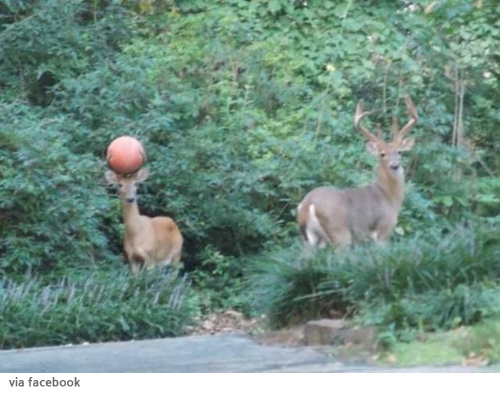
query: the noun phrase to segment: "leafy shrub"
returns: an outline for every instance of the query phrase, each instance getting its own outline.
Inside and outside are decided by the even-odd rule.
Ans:
[[[288,249],[279,249],[258,257],[251,262],[248,281],[248,290],[252,296],[252,307],[257,312],[264,312],[267,316],[272,327],[280,327],[297,323],[322,316],[328,316],[328,312],[333,308],[345,308],[345,303],[341,294],[337,296],[331,291],[324,297],[318,291],[319,285],[329,278],[329,261],[325,261],[323,253],[319,252],[317,258],[309,258],[305,255],[302,244],[296,244]]]
[[[277,327],[327,314],[333,308],[342,308],[356,314],[364,323],[406,328],[438,329],[473,323],[497,311],[499,291],[497,281],[500,274],[499,261],[498,228],[480,229],[476,231],[461,228],[440,239],[411,239],[383,247],[367,246],[336,254],[329,250],[320,252],[310,260],[297,256],[297,250],[278,252],[272,256],[264,257],[257,263],[250,281],[254,288],[256,306],[270,315],[271,322]]]
[[[0,280],[0,348],[13,348],[88,342],[99,342],[177,336],[183,334],[184,329],[198,311],[195,299],[191,294],[186,277],[179,277],[173,271],[166,274],[145,274],[135,277],[117,271],[106,274],[96,271],[87,271],[85,275],[80,273],[72,278],[62,277],[55,283],[47,285],[34,278],[20,283],[7,279]]]
[[[34,104],[45,106],[50,104],[54,97],[54,88],[62,80],[85,72],[88,68],[104,59],[110,59],[116,51],[119,43],[127,39],[130,33],[126,22],[126,9],[115,3],[99,2],[73,1],[48,0],[40,3],[29,0],[20,0],[16,1],[2,0],[0,4],[0,11],[2,18],[0,24],[0,56],[2,60],[0,70],[0,83],[10,90],[19,92]]]
[[[0,227],[0,272],[4,274],[23,274],[28,271],[42,273],[73,266],[86,266],[103,262],[116,263],[117,259],[109,247],[109,236],[119,230],[118,222],[110,218],[111,204],[106,192],[101,183],[102,167],[92,154],[75,155],[68,145],[67,132],[76,125],[63,116],[47,118],[28,107],[17,103],[0,103],[0,142],[3,147],[0,153],[1,175],[0,188],[0,216],[2,220]]]
[[[242,311],[249,315],[250,311],[249,302],[244,292],[244,275],[245,269],[242,265],[243,261],[237,261],[232,257],[228,257],[211,248],[207,248],[198,257],[202,261],[199,268],[191,273],[194,286],[198,289],[199,304],[203,312],[218,311],[229,309],[234,309]]]
[[[118,200],[109,195],[102,178],[106,145],[115,137],[127,133],[138,137],[145,143],[152,175],[139,194],[140,211],[149,215],[171,215],[178,223],[186,239],[183,258],[187,270],[196,270],[195,279],[203,309],[246,306],[244,286],[247,259],[262,257],[260,296],[261,306],[275,316],[276,325],[326,313],[330,307],[347,308],[369,317],[362,302],[379,301],[372,317],[387,323],[397,317],[399,326],[416,324],[405,310],[421,306],[413,300],[433,292],[440,303],[435,312],[442,314],[449,304],[482,297],[486,278],[496,285],[494,267],[483,262],[497,255],[475,254],[487,246],[462,250],[450,240],[452,262],[446,259],[443,250],[433,256],[435,240],[409,240],[431,232],[440,237],[457,224],[476,221],[496,223],[500,222],[498,109],[499,69],[497,52],[499,7],[493,0],[440,2],[428,8],[406,2],[368,2],[362,5],[319,0],[306,1],[130,1],[0,0],[0,87],[4,93],[0,108],[0,274],[18,280],[25,274],[47,284],[59,275],[71,274],[76,279],[91,264],[107,271],[120,262],[122,222]],[[361,249],[344,256],[321,255],[307,263],[298,258],[299,248],[267,255],[297,236],[293,210],[309,189],[322,185],[352,186],[369,183],[375,161],[364,152],[362,139],[354,130],[352,118],[358,98],[365,98],[373,126],[379,121],[388,130],[391,117],[406,120],[400,97],[409,93],[415,98],[421,119],[413,134],[419,143],[405,161],[408,176],[406,198],[393,241],[399,244],[373,254]],[[467,322],[475,320],[480,303],[489,310],[489,294],[465,310],[455,307],[445,319],[428,319],[430,310],[416,312],[427,325],[446,326],[456,316]],[[266,258],[271,258],[277,270],[266,273]],[[390,311],[397,297],[403,306]],[[460,143],[455,141],[458,130],[463,133]]]
[[[363,142],[353,128],[352,117],[357,99],[365,98],[376,111],[372,120],[387,126],[392,115],[406,119],[400,97],[408,92],[415,96],[422,119],[414,133],[419,142],[408,163],[409,185],[397,235],[415,235],[431,226],[441,229],[476,214],[493,219],[498,216],[497,148],[495,94],[499,80],[480,76],[496,64],[489,55],[458,56],[465,50],[450,31],[491,49],[499,31],[489,17],[499,11],[489,3],[480,8],[467,5],[446,6],[462,21],[460,26],[446,20],[444,30],[442,8],[430,15],[391,3],[361,7],[318,1],[301,4],[284,1],[256,2],[249,8],[245,1],[205,2],[68,2],[56,0],[41,3],[2,1],[3,22],[0,26],[3,39],[0,82],[8,88],[8,96],[25,107],[14,116],[4,118],[7,139],[24,127],[30,131],[43,119],[57,119],[56,123],[44,124],[43,130],[64,141],[65,156],[58,163],[75,161],[74,173],[84,173],[75,164],[84,161],[96,168],[87,199],[100,206],[92,224],[79,223],[78,227],[98,228],[100,251],[106,242],[115,255],[120,249],[119,208],[104,209],[104,184],[100,183],[105,147],[115,136],[132,133],[144,141],[153,173],[141,194],[140,205],[145,214],[169,214],[179,223],[186,238],[185,259],[188,269],[201,266],[200,257],[208,245],[235,262],[297,235],[293,219],[294,207],[311,187],[328,184],[347,186],[369,182],[373,161],[363,150]],[[468,142],[459,148],[449,143],[455,105],[449,79],[443,77],[442,66],[451,67],[460,58],[459,68],[476,79],[468,88],[466,101]],[[35,247],[30,241],[31,232],[25,236],[18,230],[17,250]],[[2,248],[10,267],[21,272],[30,262],[17,269],[12,247]],[[45,204],[36,208],[40,215],[32,220],[42,223],[49,215]],[[11,125],[18,118],[31,117],[32,123]],[[84,176],[70,185],[87,184],[91,181]],[[56,264],[37,257],[38,266]],[[92,258],[111,257],[99,251]],[[490,27],[487,35],[479,19]],[[41,224],[43,233],[53,232]],[[89,245],[87,234],[82,241]]]

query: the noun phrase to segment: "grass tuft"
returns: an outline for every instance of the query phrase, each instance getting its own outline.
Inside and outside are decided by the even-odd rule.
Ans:
[[[474,229],[460,228],[440,239],[415,238],[384,246],[368,245],[341,252],[326,250],[319,251],[311,258],[306,258],[298,245],[286,250],[278,250],[256,261],[250,279],[255,308],[267,313],[273,327],[280,327],[322,316],[328,316],[332,309],[342,309],[354,314],[364,323],[400,329],[415,328],[427,330],[448,329],[464,324],[472,324],[499,311],[500,289],[497,283],[500,272],[500,232],[498,228]]]
[[[78,275],[71,278],[65,277],[52,284],[40,281],[35,278],[20,283],[7,279],[0,280],[0,348],[14,348],[88,342],[97,342],[177,336],[183,334],[185,328],[195,313],[196,307],[190,293],[189,283],[186,277],[179,277],[176,272],[142,274],[136,278],[124,272],[110,272],[106,274],[99,272],[90,273],[86,276]]]

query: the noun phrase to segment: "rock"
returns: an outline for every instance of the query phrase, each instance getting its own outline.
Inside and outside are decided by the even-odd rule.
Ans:
[[[393,354],[388,354],[387,359],[388,362],[393,364],[397,362],[397,357]]]
[[[341,330],[338,335],[339,340],[343,343],[347,343],[358,344],[366,346],[370,346],[375,344],[377,332],[377,328],[369,326],[367,327],[357,327],[346,329]]]
[[[376,327],[347,327],[345,321],[342,319],[323,319],[308,322],[305,326],[304,331],[304,339],[303,341],[305,345],[328,345],[332,344],[355,345],[361,345],[365,347],[370,347],[374,345],[376,341],[377,330]]]
[[[203,327],[202,328],[208,331],[210,331],[214,329],[215,325],[212,321],[208,320],[204,321],[201,326]]]
[[[345,324],[344,320],[340,319],[323,319],[321,320],[310,321],[305,325],[304,332],[304,344],[309,345],[328,345],[332,343],[336,337],[338,337],[340,331],[345,328]]]
[[[202,319],[198,318],[193,326],[189,327],[186,332],[191,335],[208,334],[213,334],[223,332],[227,333],[230,332],[246,331],[247,332],[257,328],[259,320],[254,318],[248,319],[242,313],[232,310],[225,310],[227,311],[208,314]]]
[[[257,337],[257,341],[262,344],[269,345],[282,345],[297,346],[304,342],[304,326],[300,325],[289,328],[282,329],[275,331],[265,332],[261,334]]]
[[[329,312],[329,317],[332,319],[340,319],[344,317],[345,313],[345,312],[339,310],[331,309]]]
[[[244,319],[243,313],[232,310],[227,310],[222,313],[227,316],[232,317],[239,320]]]

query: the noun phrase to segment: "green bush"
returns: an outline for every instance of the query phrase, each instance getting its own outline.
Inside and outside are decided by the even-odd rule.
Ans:
[[[500,273],[499,229],[493,228],[475,230],[460,228],[440,239],[412,239],[380,247],[374,245],[361,247],[340,253],[336,253],[329,250],[319,252],[311,259],[301,257],[297,249],[285,250],[260,259],[255,265],[250,284],[254,289],[256,308],[268,313],[273,326],[282,326],[303,321],[309,318],[328,315],[331,309],[345,310],[356,315],[364,323],[395,327],[399,329],[418,328],[429,330],[453,327],[462,324],[470,324],[498,311],[497,302],[500,289],[497,284]]]
[[[130,16],[125,8],[115,3],[101,2],[48,0],[40,2],[29,0],[1,0],[0,5],[0,13],[2,17],[0,23],[0,58],[2,59],[0,69],[0,83],[7,88],[7,92],[17,92],[35,105],[49,106],[54,98],[54,89],[63,79],[87,72],[89,68],[104,60],[110,60],[117,51],[119,45],[129,37],[130,31],[126,16]]]
[[[262,2],[241,9],[236,1],[228,3],[198,4],[194,13],[181,6],[151,4],[149,24],[124,45],[115,60],[89,70],[86,74],[65,78],[56,88],[53,108],[80,122],[72,136],[71,145],[102,158],[104,147],[114,137],[127,132],[138,136],[145,142],[153,174],[146,185],[140,202],[148,214],[171,214],[179,223],[188,240],[185,256],[188,267],[199,266],[207,245],[230,257],[252,254],[296,235],[292,210],[313,186],[333,184],[341,187],[367,183],[371,179],[374,162],[364,150],[362,138],[355,131],[352,122],[356,99],[365,98],[376,112],[372,117],[387,129],[392,115],[407,119],[399,97],[409,91],[416,99],[422,121],[413,133],[418,139],[417,148],[409,155],[407,195],[398,230],[399,235],[420,233],[430,226],[442,228],[475,214],[498,216],[499,206],[494,196],[498,183],[477,182],[499,166],[493,151],[498,139],[495,133],[485,130],[484,148],[467,150],[449,145],[449,134],[453,119],[454,103],[448,83],[435,68],[436,54],[428,42],[440,28],[440,24],[420,13],[398,19],[391,11],[395,6],[347,8],[314,1],[306,7],[292,6],[284,2],[271,10]],[[471,118],[490,107],[483,101],[481,106],[467,102]],[[481,126],[486,130],[494,129],[493,112],[488,111]],[[475,17],[469,7],[470,16],[464,11],[465,27],[475,31]],[[447,41],[442,44],[441,63],[451,63],[452,52],[446,49]],[[368,60],[381,49],[390,63]],[[420,33],[408,37],[398,27],[398,23]],[[334,28],[345,29],[344,37],[331,36]],[[366,35],[381,37],[376,43],[366,44]],[[394,18],[394,28],[387,28],[387,14]],[[489,82],[480,79],[483,89],[493,89]],[[344,23],[338,16],[348,12]]]
[[[468,222],[497,225],[500,219],[498,96],[500,70],[497,53],[500,9],[494,0],[439,2],[426,11],[423,6],[402,1],[391,2],[274,1],[176,1],[0,0],[0,189],[0,276],[19,282],[26,276],[48,286],[69,273],[77,282],[91,264],[109,273],[121,263],[123,227],[119,202],[103,181],[105,148],[113,138],[127,133],[139,137],[146,147],[152,175],[140,190],[139,205],[143,214],[172,216],[185,236],[183,263],[192,272],[203,311],[231,307],[248,310],[245,287],[248,259],[263,259],[262,285],[255,287],[262,308],[270,310],[276,325],[324,314],[333,306],[363,313],[362,302],[379,301],[371,318],[387,321],[399,319],[398,326],[414,325],[409,308],[427,325],[445,326],[457,316],[468,323],[477,319],[476,308],[489,309],[489,291],[482,299],[486,276],[496,288],[495,267],[486,264],[487,255],[472,253],[450,241],[452,262],[433,255],[435,241],[413,240],[430,232],[440,235],[456,225]],[[318,255],[313,261],[301,261],[299,247],[278,251],[270,258],[267,253],[290,243],[298,235],[294,219],[296,205],[311,188],[322,185],[351,186],[369,183],[375,160],[364,151],[363,141],[352,125],[356,101],[365,99],[372,127],[379,121],[387,131],[392,117],[406,120],[401,98],[406,94],[413,95],[421,118],[413,133],[418,145],[405,159],[407,178],[406,197],[393,238],[395,245],[373,254],[360,248],[345,256]],[[441,316],[448,305],[480,299],[465,310],[452,306],[449,317],[433,320],[415,299],[433,293],[437,300],[435,312]],[[266,257],[275,261],[267,276],[264,269]],[[383,284],[386,276],[391,276],[392,285]],[[413,264],[412,252],[422,264]],[[392,307],[398,297],[402,306]]]
[[[163,274],[145,274],[135,277],[117,271],[104,274],[96,270],[92,271],[87,270],[72,277],[60,277],[59,281],[48,285],[34,278],[19,283],[5,278],[0,281],[0,348],[13,348],[89,342],[100,342],[177,336],[183,334],[185,328],[198,311],[196,299],[192,294],[186,277],[180,277],[174,272]]]
[[[224,256],[219,252],[208,247],[199,257],[201,261],[200,267],[196,270],[192,272],[191,276],[194,285],[198,291],[199,302],[202,312],[219,311],[230,309],[235,309],[250,315],[250,307],[248,299],[244,292],[244,277],[245,269],[240,260],[239,264],[234,258]]]
[[[345,304],[341,295],[337,296],[330,294],[324,296],[318,295],[318,285],[328,278],[328,266],[324,258],[310,258],[305,255],[302,244],[296,244],[288,249],[279,249],[259,257],[251,262],[247,284],[248,290],[251,294],[252,308],[256,313],[266,313],[271,327],[277,328],[302,322],[322,316],[328,316],[329,310],[339,307],[344,310]]]
[[[0,154],[1,175],[0,188],[0,274],[51,273],[56,269],[63,270],[68,267],[98,265],[105,261],[109,264],[119,263],[110,245],[109,238],[118,237],[119,223],[112,215],[112,204],[103,186],[102,175],[103,168],[93,154],[75,154],[68,145],[68,132],[77,126],[64,116],[45,118],[40,112],[19,103],[0,103],[0,143],[2,147]]]
[[[401,4],[354,6],[318,1],[302,4],[284,1],[256,2],[249,8],[245,1],[202,3],[166,2],[96,2],[51,0],[43,3],[2,1],[3,22],[0,26],[3,43],[0,82],[8,88],[6,112],[13,101],[24,109],[2,119],[2,131],[7,139],[25,139],[39,129],[62,142],[49,150],[32,149],[31,158],[44,161],[49,151],[62,156],[44,164],[71,168],[73,179],[68,188],[86,187],[91,206],[99,205],[94,216],[82,218],[77,226],[91,228],[97,236],[84,235],[81,243],[98,251],[79,252],[97,260],[111,258],[101,249],[105,244],[116,255],[120,249],[119,209],[105,198],[104,185],[101,181],[106,144],[124,133],[138,136],[146,146],[153,175],[145,185],[139,203],[146,214],[168,214],[178,221],[186,239],[184,258],[189,269],[201,266],[201,255],[211,248],[236,261],[297,236],[292,214],[300,199],[313,187],[326,184],[346,186],[368,183],[374,161],[364,152],[362,139],[351,124],[356,101],[364,97],[374,110],[372,122],[381,122],[387,130],[392,115],[406,119],[399,97],[410,92],[415,98],[422,121],[413,133],[419,141],[407,162],[409,180],[406,199],[396,236],[415,235],[431,226],[442,228],[475,214],[498,221],[498,167],[495,98],[498,81],[491,57],[468,52],[456,36],[480,45],[486,51],[492,48],[500,32],[490,17],[500,11],[487,1],[481,9],[467,4],[447,6],[461,24],[450,23],[439,6],[434,12],[395,12]],[[460,58],[459,69],[476,81],[468,86],[465,103],[467,143],[458,148],[449,143],[456,101],[441,68],[455,66]],[[20,272],[32,263],[50,268],[57,262],[38,257],[42,252],[51,255],[51,248],[36,251],[35,262],[18,263],[13,250],[32,258],[31,232],[22,235],[23,219],[15,226],[12,219],[9,229],[18,233],[15,247],[2,247],[9,269]],[[38,217],[23,216],[40,223],[39,231],[50,235],[53,229],[43,221],[53,215],[47,204],[37,207]],[[13,205],[10,187],[3,206]],[[3,178],[15,176],[8,163]],[[17,152],[19,148],[11,145],[7,159]],[[491,79],[482,76],[485,71],[493,73]],[[65,196],[61,205],[72,204]],[[74,218],[80,215],[68,206]],[[23,188],[19,178],[15,187]]]

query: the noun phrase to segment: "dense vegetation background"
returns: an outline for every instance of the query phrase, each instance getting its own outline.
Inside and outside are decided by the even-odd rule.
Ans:
[[[249,313],[267,311],[278,326],[327,312],[334,305],[359,314],[368,301],[373,312],[364,321],[394,328],[444,328],[477,321],[493,312],[498,289],[498,225],[500,221],[500,103],[500,7],[495,0],[404,1],[244,0],[209,1],[195,0],[0,0],[0,276],[0,345],[5,347],[79,341],[149,337],[179,334],[193,316],[215,309],[235,307]],[[371,117],[372,124],[379,122],[388,130],[393,116],[406,120],[402,96],[411,93],[421,118],[414,132],[418,146],[406,157],[407,195],[390,249],[377,251],[383,276],[390,266],[393,276],[377,293],[376,274],[359,274],[362,249],[341,258],[329,253],[301,263],[293,211],[307,191],[320,185],[348,186],[366,184],[373,176],[374,159],[364,152],[363,140],[352,127],[356,102],[363,97],[369,110],[378,110]],[[129,278],[121,252],[122,221],[119,202],[104,180],[106,144],[122,134],[136,135],[146,146],[152,175],[140,191],[139,205],[146,215],[168,214],[177,221],[186,239],[183,261],[190,280],[171,272],[162,277]],[[429,309],[415,310],[415,306],[429,303]],[[433,253],[436,247],[450,252]]]

